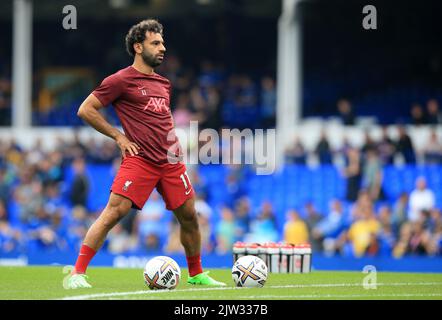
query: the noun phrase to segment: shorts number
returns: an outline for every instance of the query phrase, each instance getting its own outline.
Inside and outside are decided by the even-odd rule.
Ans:
[[[185,173],[180,175],[180,177],[183,182],[184,186],[187,191],[188,187],[189,189],[190,179],[188,175],[186,170]]]

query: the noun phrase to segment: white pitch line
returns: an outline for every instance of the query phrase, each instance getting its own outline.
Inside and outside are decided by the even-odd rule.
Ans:
[[[251,288],[225,287],[214,287],[212,288],[196,288],[173,290],[160,290],[156,291],[154,290],[150,291],[144,290],[128,292],[124,292],[102,293],[85,295],[69,296],[60,299],[64,300],[84,300],[98,298],[115,297],[133,295],[149,295],[171,293],[201,292],[208,291],[244,290],[247,290]],[[316,284],[294,285],[265,286],[265,289],[277,289],[290,288],[294,289],[299,288],[316,288],[339,287],[357,287],[363,285],[360,283],[332,283],[328,284]],[[407,282],[403,283],[378,283],[377,286],[435,286],[442,285],[442,282]]]
[[[403,294],[375,294],[371,295],[367,294],[354,294],[342,295],[334,294],[300,295],[251,295],[239,296],[235,297],[236,300],[247,299],[247,300],[260,299],[316,299],[331,298],[329,299],[346,298],[348,299],[353,298],[369,298],[392,297],[442,297],[442,294],[423,294],[415,293],[417,294],[409,293]],[[196,300],[204,298],[199,296],[187,296],[186,294],[185,300]]]

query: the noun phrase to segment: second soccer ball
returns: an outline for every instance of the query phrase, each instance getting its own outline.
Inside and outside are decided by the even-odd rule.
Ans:
[[[263,260],[258,257],[248,255],[250,256],[244,256],[238,259],[234,264],[232,268],[232,277],[234,282],[237,287],[263,287],[267,279],[268,271],[267,267]]]

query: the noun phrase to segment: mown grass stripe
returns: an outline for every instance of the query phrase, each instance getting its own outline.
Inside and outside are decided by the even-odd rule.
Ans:
[[[127,292],[123,292],[101,293],[85,295],[67,296],[60,299],[67,300],[84,300],[98,298],[121,297],[135,295],[152,295],[170,293],[181,293],[194,292],[215,291],[238,290],[247,290],[250,288],[226,287],[213,287],[211,288],[198,288],[180,289],[171,291],[167,290],[150,291],[146,290]],[[266,289],[282,289],[286,288],[290,289],[305,288],[311,288],[356,287],[362,287],[362,283],[331,283],[327,284],[315,284],[293,285],[287,285],[265,286]],[[378,283],[375,285],[388,287],[389,286],[442,286],[442,282],[401,282],[399,283]],[[297,295],[292,295],[295,300]],[[280,295],[274,297],[282,297]],[[352,295],[348,295],[349,298]]]

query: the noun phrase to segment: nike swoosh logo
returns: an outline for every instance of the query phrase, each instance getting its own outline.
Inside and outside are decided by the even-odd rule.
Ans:
[[[145,89],[144,85],[143,87],[139,87],[138,89],[140,90]]]
[[[185,195],[189,195],[192,190],[191,188],[188,192],[185,192]]]

